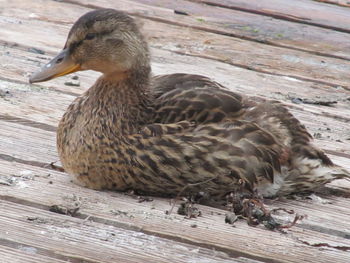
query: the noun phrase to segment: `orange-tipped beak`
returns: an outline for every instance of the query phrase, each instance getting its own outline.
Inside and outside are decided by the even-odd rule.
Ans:
[[[81,69],[79,64],[74,63],[71,57],[68,49],[64,49],[54,58],[37,72],[32,75],[29,80],[30,83],[41,82],[45,81],[61,76],[66,75],[70,73],[75,72]]]

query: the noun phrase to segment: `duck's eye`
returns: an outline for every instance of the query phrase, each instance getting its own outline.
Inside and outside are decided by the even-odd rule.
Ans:
[[[86,40],[91,40],[95,38],[96,36],[96,34],[92,33],[88,33],[85,37]]]

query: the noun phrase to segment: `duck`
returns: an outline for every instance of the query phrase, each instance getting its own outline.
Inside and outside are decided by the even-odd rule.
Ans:
[[[132,17],[121,11],[110,9],[96,9],[81,16],[72,26],[63,50],[41,69],[30,77],[29,82],[34,83],[45,81],[81,70],[92,70],[103,73],[88,90],[76,98],[68,108],[59,123],[57,131],[57,149],[64,170],[73,177],[76,183],[95,190],[135,191],[145,194],[159,196],[175,196],[185,189],[188,194],[204,192],[215,198],[223,198],[229,193],[243,191],[267,197],[279,196],[314,190],[335,179],[349,178],[349,172],[333,163],[325,153],[313,144],[313,139],[304,126],[280,102],[237,93],[205,76],[183,73],[153,76],[151,70],[149,49],[146,40]]]

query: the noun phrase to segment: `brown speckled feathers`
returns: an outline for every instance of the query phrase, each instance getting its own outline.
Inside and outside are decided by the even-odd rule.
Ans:
[[[165,75],[151,78],[148,47],[133,20],[122,12],[110,9],[100,9],[88,13],[78,20],[71,30],[64,50],[38,73],[31,77],[31,82],[43,81],[79,70],[91,69],[104,73],[93,86],[70,105],[59,124],[57,138],[58,151],[65,170],[74,176],[80,184],[95,189],[136,190],[147,194],[176,196],[187,184],[204,182],[186,190],[192,193],[201,191],[220,198],[233,191],[257,191],[265,197],[313,189],[336,178],[348,176],[347,172],[333,164],[323,152],[312,145],[312,138],[303,125],[278,102],[238,94],[203,76],[184,74]]]

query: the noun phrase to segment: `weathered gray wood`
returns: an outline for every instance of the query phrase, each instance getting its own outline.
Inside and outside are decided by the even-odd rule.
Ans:
[[[313,0],[313,1],[326,3],[333,4],[341,6],[350,7],[350,2],[347,0]]]
[[[320,54],[327,56],[335,56],[349,59],[349,45],[347,45],[348,34],[332,30],[278,19],[238,10],[213,6],[190,1],[182,0],[173,1],[171,0],[130,0],[132,1],[149,5],[163,8],[169,13],[173,10],[184,12],[198,20],[197,26],[206,31],[216,30],[218,34],[228,35],[253,41],[260,42],[272,45],[281,46],[292,49],[303,50],[313,53]],[[180,22],[184,19],[181,15],[168,14],[168,16],[172,16]],[[190,26],[196,27],[194,23]],[[220,4],[220,0],[215,2]]]
[[[43,237],[39,235],[41,229],[47,231],[58,228],[55,224],[58,216],[51,216],[32,208],[32,206],[47,207],[55,204],[69,206],[78,201],[81,207],[80,212],[81,217],[89,216],[92,221],[102,223],[102,225],[96,224],[89,228],[96,236],[109,226],[140,230],[145,233],[158,235],[172,239],[195,244],[231,254],[268,261],[269,263],[273,259],[279,262],[295,262],[299,260],[303,262],[314,262],[320,257],[326,262],[343,262],[350,259],[350,253],[335,249],[326,250],[306,245],[297,240],[307,241],[311,244],[326,243],[332,246],[350,246],[350,241],[334,233],[334,229],[342,230],[346,234],[350,226],[348,221],[340,219],[342,215],[346,217],[350,212],[346,209],[336,205],[331,212],[323,203],[304,202],[302,206],[295,208],[296,212],[302,214],[306,213],[311,217],[301,222],[309,227],[300,227],[296,226],[289,230],[288,236],[261,228],[250,227],[244,222],[238,222],[235,228],[224,223],[224,211],[208,207],[198,206],[204,215],[196,219],[188,220],[177,214],[166,215],[165,210],[170,210],[170,205],[166,199],[155,198],[153,202],[138,203],[136,198],[117,193],[94,191],[74,185],[66,174],[17,163],[11,163],[0,161],[3,175],[18,179],[12,186],[0,185],[0,194],[1,198],[28,205],[28,208],[20,206],[18,207],[26,212],[10,211],[1,214],[2,218],[11,218],[24,219],[28,216],[35,216],[41,218],[43,214],[52,223],[47,225],[36,225],[30,228],[22,226],[22,221],[12,227],[28,229],[24,232],[35,231],[37,240],[33,240],[20,231],[13,239],[38,243],[42,246],[61,247],[60,251],[70,249],[63,244],[59,245],[51,242],[60,242],[55,235],[53,240],[46,240],[39,242]],[[68,241],[73,238],[78,241],[86,239],[87,231],[75,230],[69,233]],[[79,229],[78,224],[85,226],[83,222],[67,218],[63,221],[74,229]],[[97,251],[104,250],[105,246],[100,245],[96,241],[74,248],[83,250],[87,247],[93,248],[96,244],[100,247]],[[75,252],[86,257],[92,257],[91,253]],[[343,202],[348,203],[345,199],[339,198],[339,203]],[[313,226],[317,227],[316,231],[308,230]],[[288,207],[288,202],[283,203]],[[63,230],[59,229],[58,234]],[[316,205],[318,209],[313,209]],[[16,211],[16,205],[13,206]],[[321,233],[326,231],[330,233]]]
[[[39,161],[46,160],[47,163],[58,159],[55,147],[55,127],[70,101],[66,100],[65,96],[60,97],[61,94],[51,94],[47,91],[47,95],[48,100],[42,103],[44,109],[47,108],[55,109],[56,113],[52,116],[57,116],[48,127],[41,127],[40,125],[44,120],[40,115],[39,106],[33,115],[30,108],[24,103],[34,103],[35,99],[41,94],[35,94],[32,99],[31,96],[27,96],[27,100],[22,104],[17,101],[17,107],[11,107],[7,108],[7,106],[11,106],[11,102],[0,102],[0,109],[3,109],[0,115],[0,135],[4,139],[0,141],[0,153],[7,154],[11,154],[16,157],[30,161]],[[319,125],[325,122],[337,126],[338,130],[328,131],[334,133],[331,138],[323,138],[315,140],[316,144],[330,152],[332,158],[340,165],[350,168],[349,157],[350,151],[348,147],[346,134],[343,133],[347,131],[347,123],[343,123],[329,118],[321,118],[317,117],[312,123],[306,123],[307,127],[313,132],[318,132]],[[26,116],[29,122],[23,124],[23,118],[17,120],[12,117],[20,117],[21,115]],[[59,108],[62,99],[62,104],[68,103],[61,108]],[[334,159],[338,152],[340,157]],[[299,118],[300,112],[295,112]],[[304,119],[310,118],[310,113]],[[340,137],[343,141],[338,142]],[[43,109],[42,114],[46,114]],[[39,126],[34,124],[39,122]],[[348,158],[341,158],[341,156],[346,157]]]
[[[252,95],[258,95],[284,101],[291,103],[292,97],[299,98],[317,99],[330,100],[335,99],[338,103],[333,107],[322,107],[303,104],[302,107],[294,104],[294,108],[304,108],[316,113],[327,113],[350,119],[350,115],[349,100],[350,92],[341,88],[337,88],[335,93],[331,87],[302,81],[299,81],[292,78],[285,78],[257,73],[252,71],[230,66],[225,63],[215,61],[211,61],[201,58],[177,55],[167,51],[152,49],[153,53],[153,69],[156,74],[163,74],[180,72],[207,75],[234,90]],[[7,63],[14,62],[10,68],[4,68],[0,69],[1,75],[9,80],[19,80],[26,82],[30,73],[38,69],[40,64],[47,62],[48,57],[39,56],[32,53],[10,48],[5,49],[10,55],[6,55],[2,56],[2,60]],[[70,80],[71,76],[59,78],[39,85],[23,87],[23,89],[32,90],[36,87],[53,87],[57,90],[68,93],[72,92],[77,95],[81,93],[89,87],[95,80],[99,74],[91,72],[79,72],[80,80],[80,87],[73,87],[64,85],[64,82]],[[11,87],[7,88],[10,92]]]
[[[311,81],[325,85],[338,86],[343,86],[347,87],[350,79],[348,72],[350,68],[350,62],[346,60],[326,57],[322,57],[310,54],[304,52],[261,44],[221,35],[191,29],[183,30],[178,26],[161,23],[148,20],[141,20],[145,23],[144,29],[149,38],[151,44],[155,47],[185,54],[189,54],[222,61],[241,67],[264,73],[293,77],[298,79]],[[62,47],[65,40],[65,37],[58,42],[53,42],[42,32],[41,28],[48,28],[52,35],[64,35],[61,30],[66,27],[68,32],[67,25],[48,23],[46,18],[42,18],[41,25],[38,21],[41,13],[47,10],[55,10],[55,8],[48,8],[46,9],[36,10],[38,18],[34,20],[25,17],[19,12],[18,17],[11,19],[23,21],[21,24],[8,23],[9,17],[3,17],[2,20],[7,25],[0,29],[1,35],[9,41],[27,45],[33,45],[38,48],[51,48],[54,43],[62,43],[57,47]],[[117,3],[103,0],[87,2],[83,0],[83,4],[92,4],[103,7],[112,7],[130,11],[135,10],[133,5],[129,2],[124,0]],[[71,14],[65,13],[68,19],[74,20],[85,12],[77,7],[70,9],[68,5],[66,10],[70,10]],[[24,32],[23,36],[20,38],[12,33],[15,30]],[[29,31],[37,37],[26,39],[25,33]],[[53,16],[49,19],[55,19]],[[47,42],[51,42],[43,46]]]
[[[18,263],[22,262],[31,263],[62,263],[67,262],[66,260],[62,260],[55,258],[38,254],[37,248],[32,247],[24,245],[26,244],[10,243],[11,246],[15,246],[16,248],[9,247],[0,245],[0,259],[2,263]],[[0,242],[1,243],[5,243],[9,244],[9,242],[6,242],[3,238]]]
[[[309,216],[285,234],[247,226],[245,222],[238,222],[234,228],[224,223],[224,210],[200,206],[203,216],[189,221],[176,214],[166,215],[165,211],[170,209],[169,199],[156,198],[153,202],[138,203],[136,198],[119,193],[94,191],[74,185],[69,175],[41,167],[58,160],[55,143],[55,126],[69,103],[91,85],[99,73],[79,72],[80,88],[63,84],[70,79],[70,75],[39,85],[25,85],[30,73],[36,70],[62,47],[71,24],[83,13],[95,6],[119,8],[135,15],[149,38],[153,57],[153,69],[156,74],[182,72],[207,75],[239,92],[282,100],[313,133],[323,133],[315,143],[328,151],[335,162],[350,169],[349,128],[350,115],[348,61],[331,56],[348,57],[347,34],[321,28],[272,19],[264,16],[222,8],[216,8],[186,1],[147,0],[95,1],[66,0],[65,3],[54,1],[14,1],[0,0],[1,9],[0,20],[0,219],[0,233],[0,261],[15,259],[26,263],[25,253],[16,245],[36,248],[37,255],[28,255],[28,262],[58,262],[68,259],[80,263],[84,258],[92,262],[209,262],[294,262],[325,262],[340,263],[350,261],[349,251],[345,251],[350,245],[349,198],[350,181],[340,180],[329,184],[329,191],[335,191],[337,196],[317,196],[312,200],[281,200],[269,202],[269,207],[284,207]],[[77,219],[47,212],[49,205],[70,205],[78,201],[81,206]],[[292,98],[318,99],[316,97],[337,99],[336,107],[329,107],[292,103]],[[173,11],[175,4],[183,5],[185,11],[191,10],[191,16],[176,15]],[[245,24],[253,28],[264,22],[259,31],[243,33]],[[272,36],[287,29],[287,38]],[[299,8],[286,11],[287,16],[295,15]],[[285,220],[293,220],[282,213],[276,217]],[[323,17],[331,25],[333,17]],[[331,247],[316,247],[321,243],[327,244]],[[33,47],[45,52],[42,56]],[[261,38],[266,44],[256,44]],[[325,56],[314,56],[319,51]],[[242,28],[233,27],[241,22]],[[277,5],[269,5],[270,11]],[[334,88],[339,84],[346,88]],[[320,18],[310,14],[311,19]],[[302,34],[309,34],[303,40]],[[262,5],[270,0],[262,0]],[[324,12],[334,12],[332,8]],[[300,3],[308,0],[296,0]]]
[[[284,1],[283,4],[278,4],[273,0],[252,0],[248,1],[242,0],[191,0],[193,1],[223,6],[229,8],[231,8],[273,17],[286,20],[322,27],[349,33],[350,29],[349,25],[350,19],[350,14],[347,8],[340,6],[324,4],[325,3],[314,1],[304,0]]]
[[[203,248],[149,235],[135,231],[127,230],[113,226],[81,219],[74,218],[23,205],[16,203],[4,201],[0,201],[0,223],[7,228],[0,231],[2,238],[11,242],[15,242],[23,246],[31,247],[35,251],[43,250],[54,257],[61,258],[65,257],[68,262],[144,262],[186,262],[194,261],[199,262],[243,262],[239,259],[235,259],[222,252],[214,252],[209,249]]]

